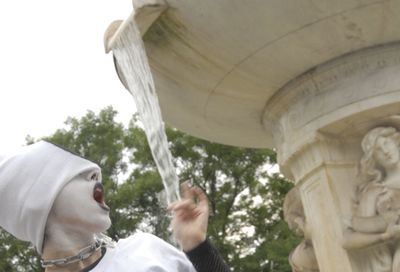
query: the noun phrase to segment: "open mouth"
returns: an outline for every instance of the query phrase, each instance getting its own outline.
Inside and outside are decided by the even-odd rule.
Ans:
[[[99,205],[103,210],[109,211],[110,209],[105,203],[104,189],[103,185],[99,182],[96,182],[96,183],[93,190],[93,197],[94,199]]]

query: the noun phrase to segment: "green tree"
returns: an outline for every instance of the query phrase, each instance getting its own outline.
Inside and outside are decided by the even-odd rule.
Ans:
[[[271,150],[239,148],[212,143],[189,136],[174,129],[168,128],[167,135],[177,171],[181,180],[190,179],[204,189],[209,197],[211,210],[209,233],[211,238],[220,250],[223,256],[236,271],[290,271],[287,258],[290,251],[299,240],[287,229],[287,225],[283,222],[282,207],[283,198],[292,185],[279,174],[267,174],[266,165],[276,164],[275,153]],[[129,235],[138,229],[151,232],[165,239],[169,237],[168,225],[169,221],[161,195],[163,190],[161,180],[155,165],[143,130],[137,116],[133,116],[128,128],[115,121],[117,112],[110,107],[97,114],[90,111],[82,118],[68,118],[65,128],[58,130],[46,139],[63,146],[81,155],[98,163],[102,169],[104,183],[106,190],[106,200],[112,211],[111,216],[113,223],[107,234],[116,240]],[[16,240],[0,229],[0,242],[3,246],[0,250],[0,271],[42,271],[39,265],[38,257],[27,244]],[[29,142],[35,141],[29,137]]]
[[[283,219],[282,209],[284,197],[288,191],[292,188],[292,184],[286,180],[279,174],[270,175],[266,169],[266,165],[276,164],[276,155],[274,151],[267,149],[257,149],[241,148],[212,143],[207,141],[195,138],[168,127],[166,131],[170,144],[170,149],[175,160],[175,165],[182,181],[189,179],[203,188],[206,192],[209,198],[212,215],[210,219],[209,235],[218,247],[224,257],[236,271],[291,271],[287,259],[289,252],[299,240],[287,227]],[[130,159],[132,163],[147,171],[156,171],[156,167],[152,159],[149,148],[145,141],[145,134],[136,123],[131,123],[130,127],[131,135],[136,135],[130,143],[134,150]]]
[[[9,271],[30,271],[37,272],[42,271],[40,264],[40,260],[37,255],[33,248],[27,242],[23,242],[16,239],[5,231],[0,228],[0,271],[8,272]]]

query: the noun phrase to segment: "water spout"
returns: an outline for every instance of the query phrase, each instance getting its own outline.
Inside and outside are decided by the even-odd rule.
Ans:
[[[163,182],[167,197],[167,202],[170,203],[179,199],[179,181],[172,161],[172,157],[168,147],[168,143],[165,132],[165,129],[152,76],[140,32],[134,20],[135,16],[133,13],[125,22],[112,24],[109,29],[115,33],[109,38],[106,46],[106,50],[112,49],[120,76],[124,84],[133,96],[135,100],[138,111],[144,126],[148,142]]]
[[[133,0],[134,11],[130,15],[125,21],[117,20],[111,23],[107,29],[104,36],[104,45],[106,53],[109,53],[113,48],[115,42],[121,34],[125,32],[125,28],[131,23],[135,23],[138,29],[142,36],[145,34],[150,27],[168,7],[164,0]]]

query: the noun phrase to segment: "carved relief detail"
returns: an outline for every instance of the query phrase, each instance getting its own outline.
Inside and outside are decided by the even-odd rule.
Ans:
[[[295,187],[286,195],[284,203],[284,212],[285,220],[288,224],[290,229],[300,235],[304,235],[304,240],[292,251],[289,257],[289,262],[292,268],[292,272],[308,272],[319,271],[317,260],[314,251],[314,249],[311,237],[311,232],[308,225],[306,220],[303,206],[300,197],[299,188]]]
[[[363,153],[359,166],[359,173],[360,182],[355,193],[355,204],[352,218],[348,221],[344,236],[344,241],[343,246],[351,255],[352,262],[363,272],[375,272],[400,271],[400,133],[395,127],[389,126],[382,126],[370,130],[364,137],[361,144]]]
[[[400,43],[391,43],[393,44],[382,45],[364,49],[352,54],[343,56],[321,65],[314,69],[307,72],[295,79],[291,81],[286,85],[269,100],[266,106],[269,110],[268,119],[279,118],[288,109],[281,105],[291,105],[295,102],[310,97],[319,96],[324,93],[329,92],[331,87],[336,84],[340,84],[344,81],[350,78],[362,75],[370,75],[384,69],[400,65]],[[360,91],[354,90],[350,93],[344,94],[347,100]],[[294,113],[293,118],[298,118]]]

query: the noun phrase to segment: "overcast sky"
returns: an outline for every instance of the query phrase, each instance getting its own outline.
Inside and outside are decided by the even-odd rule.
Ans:
[[[0,153],[7,152],[25,143],[25,138],[28,134],[36,138],[48,135],[61,127],[68,116],[80,117],[90,110],[97,111],[111,104],[119,113],[119,119],[125,123],[135,111],[133,99],[120,83],[114,70],[111,54],[105,55],[103,45],[103,34],[110,23],[117,19],[126,19],[132,11],[132,4],[130,0],[70,0],[66,1],[44,0],[35,1],[29,0],[12,0],[8,1],[0,1],[0,77]]]

